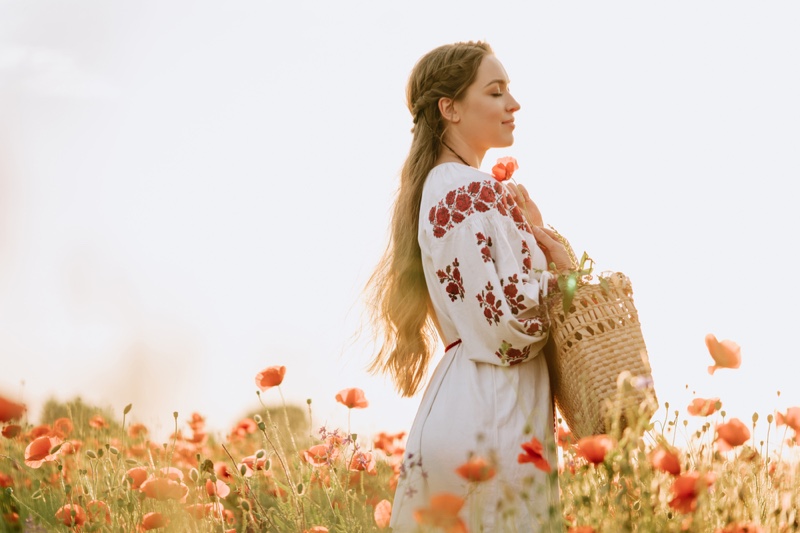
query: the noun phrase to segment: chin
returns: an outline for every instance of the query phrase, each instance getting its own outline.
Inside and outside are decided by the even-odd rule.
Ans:
[[[514,141],[513,135],[502,140],[497,146],[499,148],[505,148],[513,145]]]

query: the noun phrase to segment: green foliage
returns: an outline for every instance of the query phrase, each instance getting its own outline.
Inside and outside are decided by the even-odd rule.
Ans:
[[[192,418],[191,431],[183,427],[165,446],[149,442],[145,436],[126,435],[110,413],[75,400],[65,404],[49,401],[42,421],[71,417],[77,430],[69,438],[80,445],[49,449],[55,458],[36,468],[25,465],[25,449],[32,439],[29,426],[17,438],[0,438],[0,531],[70,531],[56,516],[67,502],[89,511],[96,499],[109,506],[109,523],[103,517],[87,518],[80,531],[137,531],[148,513],[162,513],[171,523],[158,531],[203,532],[303,531],[323,525],[331,532],[363,533],[380,531],[373,516],[377,502],[392,499],[398,451],[390,457],[340,430],[324,430],[311,436],[308,411],[296,406],[262,408],[219,444],[205,436],[202,417]],[[776,450],[762,442],[759,450],[747,442],[728,452],[717,450],[716,418],[688,437],[683,450],[673,446],[680,420],[677,411],[672,421],[668,407],[664,422],[639,419],[624,429],[612,425],[613,447],[595,464],[588,461],[581,450],[585,440],[567,445],[559,452],[563,469],[557,474],[562,496],[562,512],[551,516],[551,523],[590,527],[597,532],[680,532],[776,531],[799,532],[800,470],[796,449],[787,445],[785,431]],[[675,498],[678,477],[659,468],[652,455],[658,448],[676,454],[682,476],[695,474],[711,482],[698,485],[696,493],[681,505]],[[161,480],[179,491],[176,496],[161,497],[136,480],[130,468],[142,468],[150,480],[179,475],[183,480]],[[353,457],[362,452],[373,452],[376,462],[365,470],[355,470]],[[102,431],[88,426],[88,420],[100,413],[110,426]],[[752,416],[753,428],[760,418]],[[732,529],[735,524],[749,529]]]

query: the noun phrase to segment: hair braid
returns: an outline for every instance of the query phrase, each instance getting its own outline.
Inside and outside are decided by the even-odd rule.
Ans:
[[[391,218],[389,245],[367,285],[372,323],[382,334],[383,343],[370,364],[370,371],[390,374],[401,395],[410,396],[419,390],[425,377],[435,343],[435,331],[429,297],[421,260],[421,252],[417,238],[423,186],[440,153],[445,124],[438,107],[440,98],[459,99],[474,80],[483,57],[492,53],[490,46],[482,42],[466,42],[438,47],[421,58],[412,70],[406,90],[407,105],[414,122],[412,143],[408,156],[401,171],[399,187]]]

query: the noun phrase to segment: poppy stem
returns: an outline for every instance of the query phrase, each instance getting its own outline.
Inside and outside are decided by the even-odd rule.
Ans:
[[[286,477],[288,485],[292,493],[295,504],[302,523],[302,528],[303,530],[307,529],[303,503],[300,499],[290,473],[283,456],[282,448],[279,450],[265,428],[261,430],[263,434],[274,451],[280,463]],[[274,430],[275,426],[272,422],[269,409],[265,409],[270,428]]]
[[[243,482],[248,489],[249,493],[253,493],[252,487],[247,479],[236,466],[236,461],[230,453],[225,444],[221,444],[222,448],[228,456],[233,466],[233,470],[239,475],[241,476]],[[253,502],[258,506],[262,513],[262,516],[268,521],[270,526],[274,525],[270,520],[267,512],[262,505],[258,498],[253,498]],[[249,518],[255,522],[255,520],[251,513],[248,513]]]
[[[290,422],[287,408],[286,404],[280,385],[277,386],[281,398],[286,425],[286,429],[290,437],[290,440],[294,449],[295,454],[299,456],[299,450],[296,444],[293,431]]]

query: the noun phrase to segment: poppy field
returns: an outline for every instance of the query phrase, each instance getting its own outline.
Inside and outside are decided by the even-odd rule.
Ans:
[[[286,406],[277,392],[287,375],[284,366],[271,366],[257,373],[255,380],[263,408],[237,422],[222,439],[207,433],[203,414],[174,415],[175,430],[166,442],[153,442],[145,425],[128,422],[132,405],[116,415],[78,402],[49,406],[36,426],[26,419],[25,406],[0,395],[0,531],[19,532],[78,531],[118,532],[161,531],[200,532],[388,532],[394,491],[401,472],[405,433],[360,436],[356,428],[312,428],[311,406]],[[554,510],[544,530],[574,533],[607,532],[684,532],[740,533],[800,531],[797,447],[800,442],[800,407],[744,420],[728,415],[722,407],[725,399],[696,397],[687,406],[662,405],[656,415],[622,431],[615,424],[609,434],[575,439],[564,425],[557,428],[558,464],[549,464],[537,439],[521,443],[515,453],[520,468],[539,469],[559,479],[562,507]],[[414,515],[422,531],[467,532],[459,513],[465,494],[436,494]],[[738,368],[742,357],[736,343],[709,335],[705,341],[714,363],[707,371]],[[491,480],[497,473],[491,457],[471,456],[456,470],[469,487]],[[331,399],[349,411],[371,408],[362,390],[349,387]],[[691,418],[703,422],[685,443],[675,443],[676,430]],[[756,425],[767,424],[766,441],[754,441]]]

